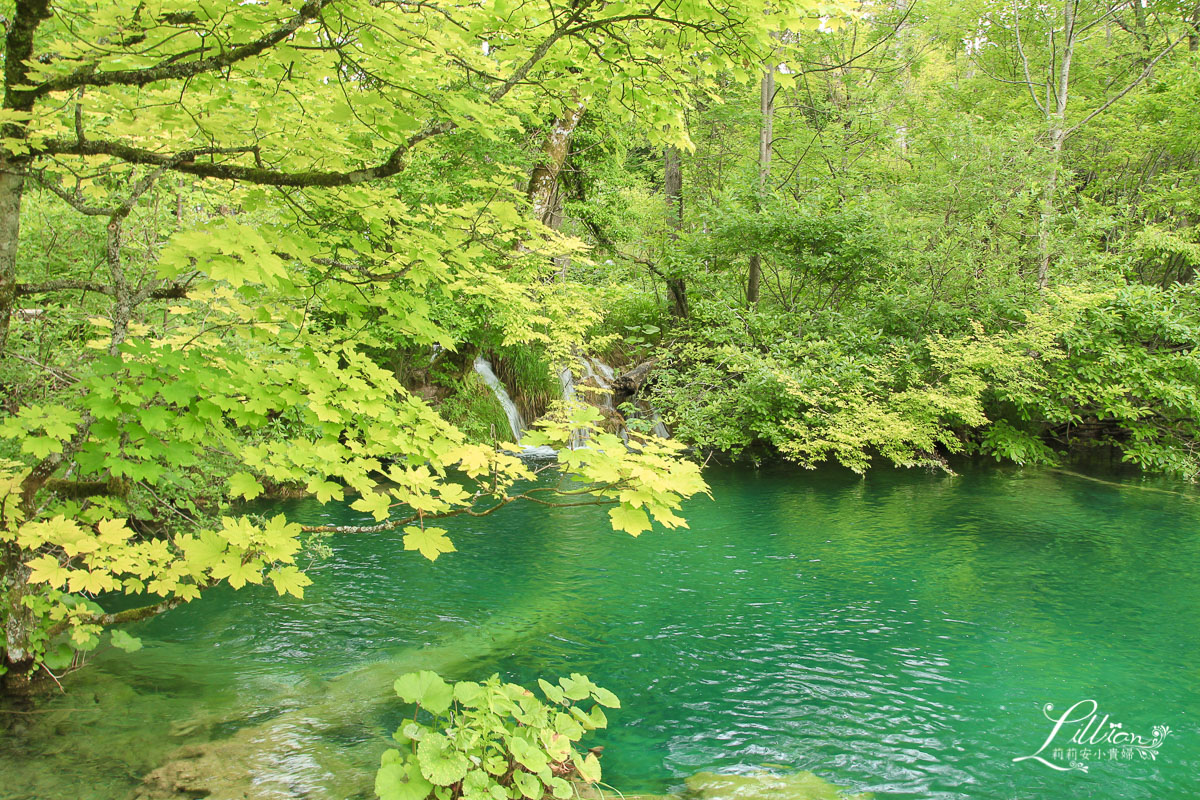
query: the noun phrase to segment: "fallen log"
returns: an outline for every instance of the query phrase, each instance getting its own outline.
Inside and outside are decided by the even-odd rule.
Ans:
[[[628,371],[614,378],[612,384],[614,405],[618,406],[632,398],[643,388],[657,363],[657,359],[650,359],[639,364]]]

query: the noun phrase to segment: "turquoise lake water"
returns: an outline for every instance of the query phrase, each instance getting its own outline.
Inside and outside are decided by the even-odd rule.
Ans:
[[[842,471],[709,469],[714,498],[689,503],[690,530],[629,536],[608,531],[602,509],[509,508],[493,517],[447,524],[458,551],[430,563],[402,549],[399,535],[332,538],[333,556],[313,564],[305,601],[277,597],[269,588],[218,592],[135,629],[146,647],[132,656],[109,650],[67,684],[69,692],[32,713],[0,713],[0,799],[126,800],[146,774],[190,746],[233,741],[232,752],[255,760],[262,797],[370,797],[371,773],[400,712],[388,696],[392,677],[407,669],[429,667],[455,678],[480,678],[497,671],[519,683],[581,671],[622,698],[623,706],[587,744],[604,744],[605,781],[629,793],[670,792],[696,771],[808,770],[852,790],[911,800],[1200,797],[1200,504],[1191,488],[1091,471],[1094,480],[1046,470],[966,466],[958,476],[881,469],[862,479]],[[1097,702],[1100,716],[1148,738],[1154,725],[1170,727],[1153,759],[1092,744],[1084,772],[1011,759],[1036,752],[1053,728],[1042,706],[1062,711],[1085,699]],[[281,506],[302,522],[358,520],[356,512],[299,501]],[[1065,765],[1070,725],[1054,743]]]

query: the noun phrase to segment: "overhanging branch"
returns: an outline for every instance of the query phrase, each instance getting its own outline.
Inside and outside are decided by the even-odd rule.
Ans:
[[[323,9],[335,0],[308,0],[290,20],[261,37],[211,57],[180,63],[167,61],[148,68],[97,72],[95,63],[80,68],[69,74],[37,85],[31,92],[35,97],[41,97],[53,92],[70,90],[86,86],[141,86],[164,80],[179,80],[222,69],[262,53],[289,37],[305,24],[316,18]]]

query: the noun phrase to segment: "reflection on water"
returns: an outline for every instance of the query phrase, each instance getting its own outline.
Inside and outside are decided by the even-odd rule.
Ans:
[[[109,651],[75,679],[70,694],[31,714],[0,713],[0,799],[127,798],[144,776],[186,746],[216,741],[215,760],[265,747],[257,767],[283,797],[370,796],[370,773],[398,712],[386,699],[395,672],[424,664],[456,677],[482,677],[497,670],[519,683],[578,670],[620,695],[624,705],[593,743],[604,744],[606,780],[628,791],[665,792],[699,771],[745,772],[762,767],[802,769],[881,798],[1152,798],[1200,796],[1200,593],[1192,576],[1200,562],[1200,505],[1188,494],[1123,487],[1046,471],[969,467],[959,477],[880,470],[861,480],[840,471],[709,471],[716,499],[690,503],[691,530],[629,537],[606,530],[603,510],[521,509],[447,525],[459,551],[430,564],[403,550],[398,535],[335,539],[333,558],[315,566],[305,602],[278,598],[268,589],[219,592],[139,628],[147,647],[132,656]],[[1160,723],[1172,728],[1156,760],[1094,761],[1087,772],[1063,773],[1012,758],[1034,752],[1049,732],[1042,704],[1063,708],[1088,697],[1127,729],[1145,733]],[[299,501],[288,510],[307,521],[356,519],[355,512]]]

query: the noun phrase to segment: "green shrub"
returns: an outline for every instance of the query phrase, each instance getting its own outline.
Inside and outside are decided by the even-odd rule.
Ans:
[[[563,800],[575,796],[571,781],[598,782],[602,773],[595,754],[582,754],[573,747],[586,732],[608,725],[603,707],[620,708],[617,697],[576,673],[553,684],[541,679],[538,683],[547,703],[519,685],[502,682],[497,674],[482,682],[448,683],[431,671],[404,674],[394,682],[399,699],[417,706],[413,719],[401,725],[393,736],[401,747],[384,752],[376,779],[376,791],[381,800],[521,800],[538,800],[547,795]],[[585,711],[580,704],[590,702],[591,708]]]

